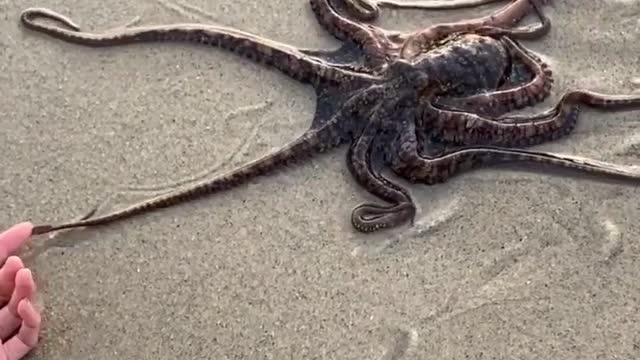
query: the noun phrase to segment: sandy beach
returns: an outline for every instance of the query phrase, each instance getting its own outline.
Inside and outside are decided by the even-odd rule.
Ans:
[[[443,184],[431,187],[406,184],[419,207],[415,225],[367,235],[356,232],[349,223],[352,208],[366,201],[379,202],[356,184],[345,166],[345,146],[232,190],[102,227],[63,233],[53,239],[38,237],[24,259],[36,278],[44,314],[43,338],[30,360],[184,359],[335,359],[344,360],[513,359],[640,359],[640,188],[634,184],[610,182],[529,167],[489,167],[462,174]],[[188,22],[220,24],[304,48],[336,48],[340,44],[318,25],[306,0],[158,0],[101,2],[85,0],[0,0],[0,163],[1,229],[21,221],[58,222],[77,217],[108,198],[104,211],[122,207],[189,179],[209,177],[257,158],[297,137],[311,124],[316,98],[313,89],[266,67],[223,50],[188,44],[145,44],[96,49],[65,43],[21,27],[18,14],[27,7],[46,7],[69,16],[85,30],[99,31],[126,24],[138,15],[142,25]],[[571,87],[613,94],[640,94],[640,0],[557,0],[546,9],[554,27],[544,40],[522,42],[551,64],[556,82],[551,98],[528,112],[549,108]],[[640,111],[608,113],[585,108],[575,131],[570,136],[534,149],[572,154],[625,165],[640,165]],[[473,9],[431,12],[384,10],[379,25],[389,29],[410,30],[434,23],[487,14],[505,3]]]

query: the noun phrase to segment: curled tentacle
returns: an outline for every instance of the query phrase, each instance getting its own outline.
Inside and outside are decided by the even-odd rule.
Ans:
[[[349,149],[347,161],[348,167],[357,182],[369,192],[392,204],[388,206],[367,203],[357,206],[352,213],[352,225],[361,232],[371,232],[397,226],[407,222],[412,222],[416,212],[415,206],[407,190],[392,182],[372,169],[372,157],[377,156],[374,143],[393,122],[392,116],[397,116],[396,107],[392,102],[385,102],[377,107],[374,111],[370,121],[361,134]],[[388,146],[387,139],[382,139],[382,146]]]
[[[394,227],[407,223],[412,223],[417,212],[414,204],[406,202],[401,204],[386,207],[374,204],[362,204],[354,208],[352,212],[352,225],[359,231],[367,233]]]

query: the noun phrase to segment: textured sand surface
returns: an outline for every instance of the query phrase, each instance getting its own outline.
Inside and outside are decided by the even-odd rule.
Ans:
[[[637,186],[517,168],[489,168],[461,175],[443,185],[410,187],[420,207],[416,226],[367,236],[354,232],[348,220],[353,206],[373,199],[355,184],[344,165],[344,147],[234,190],[97,229],[67,233],[36,248],[36,256],[28,259],[38,282],[45,311],[46,331],[33,359],[331,359],[350,360],[467,359],[636,359],[640,357],[640,190]],[[148,187],[179,181],[209,169],[226,170],[263,154],[300,134],[313,118],[314,91],[274,71],[224,51],[191,45],[155,44],[96,49],[67,44],[23,29],[18,22],[19,11],[30,6],[48,7],[71,17],[86,30],[112,28],[140,15],[142,24],[201,22],[223,24],[301,47],[332,47],[338,44],[316,24],[306,0],[146,0],[142,1],[36,0],[0,0],[0,184],[2,229],[20,221],[61,221],[80,215],[102,198],[126,187]],[[552,63],[557,83],[549,106],[570,86],[610,93],[638,93],[640,73],[640,1],[558,0],[548,9],[554,28],[545,40],[525,43]],[[586,156],[617,163],[640,165],[640,112],[608,113],[586,110],[572,136],[537,148]],[[490,12],[491,8],[444,12],[384,11],[382,25],[395,29],[413,29],[426,24]],[[109,202],[109,209],[150,196],[138,191]]]

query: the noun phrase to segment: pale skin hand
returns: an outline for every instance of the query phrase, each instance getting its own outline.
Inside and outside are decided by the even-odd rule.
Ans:
[[[0,360],[20,360],[37,345],[41,322],[41,314],[31,305],[36,290],[36,286],[30,270],[26,268],[19,257],[13,255],[30,237],[33,225],[29,223],[21,223],[13,226],[0,234],[0,284],[0,338],[1,342],[0,351]]]

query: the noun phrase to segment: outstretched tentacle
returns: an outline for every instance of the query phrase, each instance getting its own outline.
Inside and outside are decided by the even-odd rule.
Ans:
[[[209,194],[229,189],[239,185],[255,177],[265,174],[269,171],[274,170],[278,165],[282,165],[295,160],[303,154],[307,155],[313,151],[317,151],[322,144],[318,140],[320,131],[312,131],[305,134],[282,148],[278,152],[264,156],[246,165],[219,177],[215,181],[207,180],[201,181],[183,190],[158,196],[115,212],[94,218],[60,224],[44,224],[35,226],[32,232],[33,235],[42,234],[69,228],[103,225],[153,210],[168,207]]]
[[[616,179],[625,180],[640,181],[640,172],[631,171],[623,166],[582,157],[546,152],[540,152],[490,146],[484,146],[466,147],[434,157],[425,156],[418,153],[415,123],[407,122],[400,139],[401,146],[393,166],[393,171],[400,176],[412,182],[418,182],[430,185],[444,182],[461,172],[491,164],[511,162],[524,162],[570,169]]]
[[[335,83],[343,83],[350,80],[365,79],[373,79],[373,76],[333,67],[321,60],[300,52],[297,48],[234,29],[215,25],[189,24],[180,24],[115,28],[99,33],[82,32],[78,25],[68,18],[49,9],[31,8],[22,12],[20,19],[24,26],[35,31],[45,33],[55,38],[68,42],[86,46],[96,47],[113,46],[144,42],[175,41],[193,42],[223,48],[258,62],[262,62],[279,70],[285,74],[300,81],[317,85],[324,82]],[[36,21],[39,19],[47,19],[57,21],[65,27],[50,25]]]
[[[417,1],[373,0],[342,0],[345,8],[349,14],[362,21],[372,21],[378,18],[380,13],[381,8],[407,9],[428,10],[446,10],[468,8],[480,6],[504,0],[447,0],[443,1],[439,0]]]
[[[190,200],[238,186],[256,177],[264,175],[282,165],[287,164],[311,155],[312,153],[326,150],[330,145],[337,146],[340,142],[334,139],[344,140],[348,130],[344,128],[344,124],[348,124],[360,118],[369,108],[362,104],[370,104],[382,95],[383,89],[377,86],[373,86],[352,97],[334,117],[318,127],[312,127],[302,135],[274,153],[266,155],[256,160],[213,179],[204,180],[180,190],[158,196],[138,203],[117,211],[98,217],[58,224],[43,224],[35,226],[32,232],[33,235],[42,234],[64,229],[102,225],[110,223],[157,209],[169,207]]]
[[[408,191],[393,183],[372,169],[372,148],[374,140],[378,137],[388,119],[391,114],[387,104],[381,104],[374,111],[370,121],[364,129],[360,137],[356,139],[350,148],[347,155],[347,162],[348,168],[356,181],[370,193],[393,205],[387,206],[367,203],[357,206],[352,213],[352,225],[361,232],[371,232],[396,226],[413,220],[416,210]]]
[[[465,145],[522,146],[530,146],[557,139],[568,134],[574,129],[577,122],[581,104],[585,104],[597,108],[615,110],[640,109],[640,96],[626,95],[607,95],[584,90],[574,90],[566,92],[560,101],[551,109],[543,113],[535,115],[518,115],[504,116],[497,119],[481,116],[473,113],[439,109],[429,104],[422,105],[423,129],[433,129],[443,140]]]

